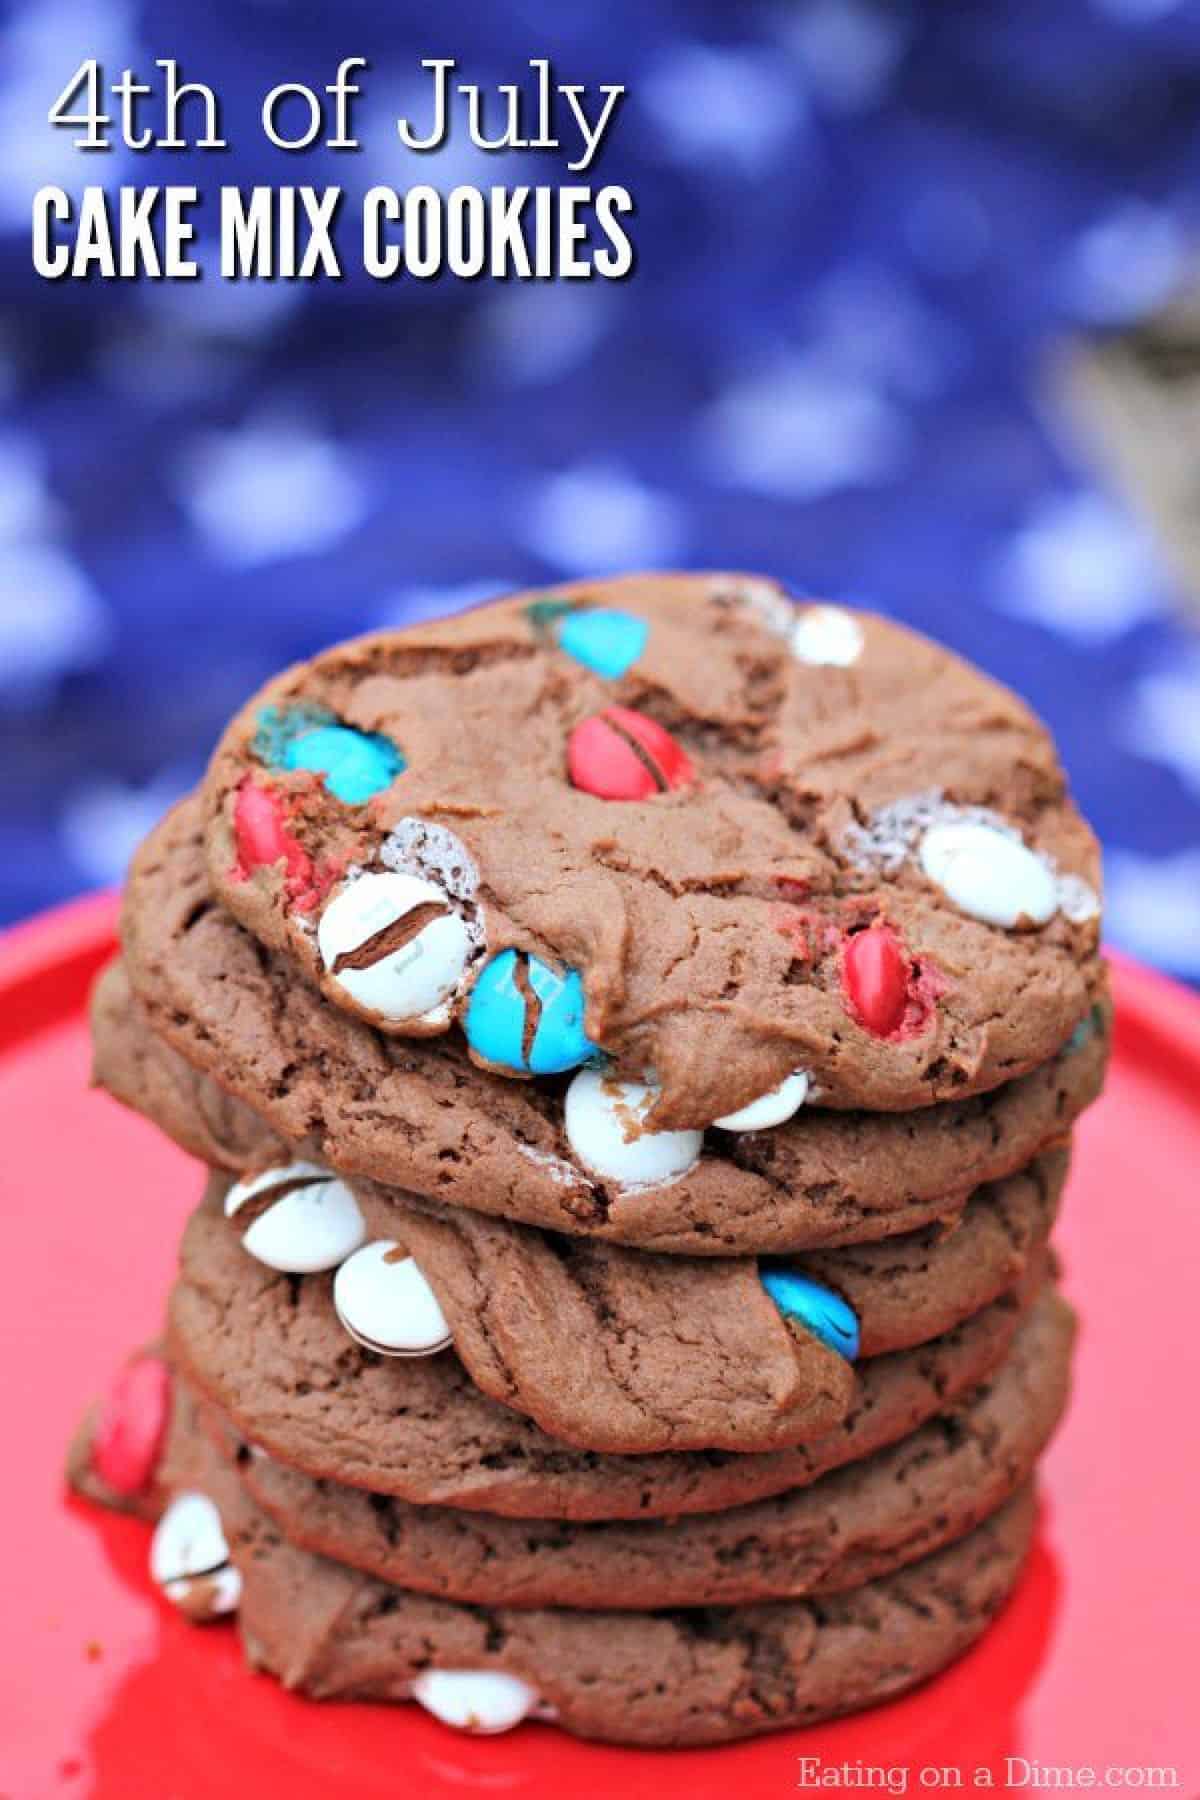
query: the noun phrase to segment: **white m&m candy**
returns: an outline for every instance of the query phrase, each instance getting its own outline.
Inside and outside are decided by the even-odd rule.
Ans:
[[[231,1563],[218,1509],[205,1494],[190,1491],[181,1493],[172,1500],[156,1526],[150,1549],[150,1573],[167,1597],[194,1622],[205,1622],[236,1610],[241,1596],[241,1576]]]
[[[498,1734],[514,1728],[539,1707],[539,1697],[535,1690],[518,1677],[498,1671],[429,1669],[417,1676],[412,1685],[413,1698],[429,1713],[450,1727],[479,1735]]]
[[[417,1020],[442,1024],[448,1017],[447,1001],[459,986],[475,946],[468,925],[440,887],[415,875],[389,871],[364,873],[345,883],[324,910],[317,929],[318,947],[327,972],[365,1011],[388,1021]]]
[[[703,1133],[695,1130],[656,1131],[645,1129],[645,1120],[658,1097],[658,1089],[641,1083],[621,1082],[599,1069],[583,1069],[572,1080],[565,1098],[565,1130],[572,1149],[581,1163],[594,1174],[625,1187],[639,1187],[666,1182],[684,1175],[700,1157]]]
[[[316,1164],[299,1162],[269,1169],[231,1186],[224,1201],[225,1217],[245,1223],[241,1241],[247,1252],[268,1267],[285,1273],[306,1274],[335,1268],[364,1243],[366,1227],[355,1198],[346,1184]]]
[[[363,1347],[388,1356],[429,1356],[449,1346],[453,1336],[436,1296],[412,1257],[393,1241],[381,1240],[365,1245],[341,1265],[333,1281],[334,1306],[342,1326]]]
[[[940,887],[961,911],[986,923],[1011,929],[1023,923],[1043,925],[1056,913],[1058,900],[1055,878],[1047,866],[1031,849],[992,825],[970,821],[936,824],[924,833],[920,847],[920,864],[930,880]]]
[[[865,640],[861,627],[851,614],[838,607],[826,605],[806,607],[796,620],[790,633],[790,646],[795,657],[803,662],[815,665],[847,667],[857,662],[862,652]]]
[[[782,1124],[792,1117],[807,1098],[810,1079],[806,1071],[796,1070],[774,1089],[734,1112],[715,1119],[712,1123],[720,1129],[739,1132],[764,1130]]]

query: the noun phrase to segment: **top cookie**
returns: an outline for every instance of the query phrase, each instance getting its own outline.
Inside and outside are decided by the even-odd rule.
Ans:
[[[617,1077],[648,1082],[655,1129],[700,1128],[755,1107],[780,1116],[806,1098],[828,1106],[901,1111],[989,1089],[1048,1058],[1086,1015],[1099,987],[1097,845],[1071,804],[1049,736],[1017,698],[943,650],[879,618],[790,602],[774,584],[738,575],[634,576],[519,596],[456,618],[350,642],[293,669],[265,687],[235,719],[216,750],[204,788],[210,878],[218,898],[262,941],[287,954],[333,1003],[403,1036],[461,1029],[477,1062],[512,1075],[550,1074],[605,1058]]]

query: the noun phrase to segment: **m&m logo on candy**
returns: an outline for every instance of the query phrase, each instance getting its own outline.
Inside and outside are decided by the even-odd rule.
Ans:
[[[567,767],[572,786],[605,800],[638,801],[690,785],[695,779],[695,768],[684,750],[665,729],[654,720],[632,709],[614,706],[577,724],[567,742]]]
[[[449,893],[436,883],[398,870],[365,871],[346,881],[326,906],[317,929],[318,950],[327,973],[367,1013],[385,1021],[421,1020],[437,1025],[448,1023],[450,1005],[479,943],[475,923],[453,905]]]
[[[464,1027],[471,1049],[490,1065],[536,1074],[559,1073],[596,1060],[600,1054],[584,1030],[585,999],[579,971],[569,969],[560,974],[531,954],[527,956],[509,948],[491,959],[482,969],[472,989]]]

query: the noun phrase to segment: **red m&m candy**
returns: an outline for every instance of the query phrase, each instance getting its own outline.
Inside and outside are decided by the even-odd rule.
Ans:
[[[93,1472],[109,1487],[122,1495],[133,1496],[148,1487],[155,1473],[167,1425],[170,1401],[170,1372],[160,1357],[142,1356],[129,1363],[117,1377],[101,1407],[90,1456]]]
[[[843,982],[853,1013],[865,1029],[880,1037],[887,1037],[898,1030],[904,1020],[908,1000],[909,966],[897,934],[887,924],[877,924],[848,938],[843,956]]]
[[[269,789],[247,780],[239,787],[234,808],[234,826],[239,872],[243,877],[258,868],[284,862],[289,892],[295,893],[311,887],[313,876],[311,860],[302,847],[285,829],[281,804],[277,796]]]
[[[606,800],[644,800],[670,790],[685,787],[695,779],[695,770],[688,756],[667,730],[647,716],[629,708],[614,706],[581,722],[571,733],[567,748],[568,775],[575,788]]]

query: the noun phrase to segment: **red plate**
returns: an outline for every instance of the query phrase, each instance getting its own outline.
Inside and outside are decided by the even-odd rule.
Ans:
[[[711,1752],[630,1752],[579,1744],[543,1725],[490,1741],[457,1737],[416,1710],[306,1704],[244,1670],[232,1627],[191,1628],[156,1597],[146,1580],[146,1528],[64,1499],[59,1476],[64,1449],[81,1408],[134,1344],[156,1331],[178,1231],[201,1186],[195,1166],[131,1115],[86,1088],[88,1055],[83,1009],[89,981],[111,949],[114,903],[101,898],[56,912],[0,942],[0,1176],[5,1234],[3,1348],[9,1395],[3,1632],[0,1636],[0,1797],[4,1800],[228,1800],[228,1796],[434,1800],[471,1791],[526,1800],[710,1800],[729,1794],[775,1800],[825,1776],[830,1791],[871,1785],[895,1792],[963,1785],[1007,1785],[1074,1785],[1151,1786],[1196,1795],[1200,1782],[1198,1487],[1196,1273],[1200,1268],[1200,1002],[1143,970],[1119,964],[1116,1060],[1107,1100],[1084,1122],[1062,1237],[1069,1287],[1084,1317],[1075,1403],[1046,1465],[1044,1520],[1031,1564],[1015,1598],[986,1640],[954,1668],[910,1697],[837,1724]]]

